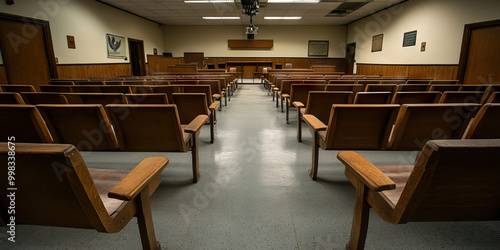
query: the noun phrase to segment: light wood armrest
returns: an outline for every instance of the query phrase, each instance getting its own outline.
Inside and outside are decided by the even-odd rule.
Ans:
[[[307,124],[316,131],[322,131],[327,129],[327,126],[317,118],[313,115],[311,115],[305,114],[303,117]]]
[[[290,97],[289,94],[281,94],[282,98],[289,98]]]
[[[207,121],[210,118],[206,115],[199,115],[189,123],[184,130],[185,132],[194,134],[194,133],[198,132],[201,128]]]
[[[149,157],[141,161],[136,167],[135,167],[121,180],[108,192],[108,197],[128,201],[133,200],[149,183],[156,175],[161,174],[161,171],[165,168],[169,161],[166,157]]]
[[[396,184],[388,177],[376,167],[369,161],[360,154],[356,152],[352,151],[341,151],[337,156],[338,159],[360,180],[371,190],[379,192],[385,190],[392,190],[396,188]]]
[[[301,102],[295,101],[297,102],[293,102],[293,104],[296,108],[301,109],[299,108],[303,108],[306,106]]]
[[[277,87],[273,88],[274,91],[279,91],[279,88],[275,88]]]
[[[216,109],[218,107],[218,103],[214,103],[216,102],[212,103],[209,107],[209,110],[213,110],[212,111]]]

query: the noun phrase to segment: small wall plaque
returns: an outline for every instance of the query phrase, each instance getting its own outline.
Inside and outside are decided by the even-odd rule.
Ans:
[[[403,46],[404,47],[415,46],[416,44],[417,30],[413,31],[412,31],[404,33]]]
[[[370,51],[375,52],[382,51],[383,38],[383,34],[379,34],[372,37],[372,50]]]
[[[72,49],[76,49],[75,39],[74,36],[69,36],[68,34],[67,39],[68,48]]]

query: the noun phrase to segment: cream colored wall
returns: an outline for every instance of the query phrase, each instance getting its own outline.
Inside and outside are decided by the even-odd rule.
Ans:
[[[107,58],[106,39],[105,33],[108,33],[134,39],[143,40],[146,54],[153,54],[153,48],[158,48],[159,52],[163,50],[163,37],[161,27],[157,24],[124,12],[95,1],[85,0],[26,0],[24,1],[15,1],[15,5],[6,5],[5,1],[0,1],[0,11],[7,13],[22,16],[35,18],[49,21],[55,54],[61,64],[109,63],[120,63],[129,62],[128,57],[128,43],[126,48],[127,54],[127,60]],[[66,38],[67,34],[75,37],[76,49],[68,49]]]
[[[458,64],[463,36],[464,24],[500,19],[500,0],[479,0],[475,1],[465,0],[413,0],[394,7],[349,25],[348,30],[347,43],[356,42],[356,63],[390,64]],[[416,46],[408,47],[402,47],[404,32],[417,30]],[[383,33],[383,48],[381,52],[371,52],[372,36]],[[426,42],[426,51],[420,52],[420,42]]]
[[[272,39],[274,42],[274,47],[268,50],[258,49],[236,50],[228,48],[227,43],[227,39],[246,39],[245,26],[167,26],[163,27],[165,45],[164,43],[165,52],[172,52],[174,57],[182,57],[185,52],[203,52],[206,57],[308,57],[308,40],[329,40],[329,57],[337,58],[339,57],[344,58],[345,52],[346,26],[259,26],[259,34],[255,35],[255,39]]]

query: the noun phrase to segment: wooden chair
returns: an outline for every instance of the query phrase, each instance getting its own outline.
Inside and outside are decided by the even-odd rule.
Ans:
[[[23,198],[16,200],[16,207],[15,224],[24,224],[79,228],[94,229],[100,232],[113,233],[121,231],[130,221],[133,217],[137,217],[141,241],[143,249],[161,249],[160,243],[156,240],[150,201],[150,197],[161,181],[161,173],[168,163],[168,159],[164,157],[149,157],[143,160],[131,171],[87,168],[83,158],[73,145],[63,144],[48,144],[16,143],[15,147],[16,157],[16,195]],[[9,194],[7,181],[1,181],[1,224],[5,225],[10,221],[7,213],[9,204]],[[10,149],[7,143],[0,143],[0,158],[6,163],[9,156]],[[2,179],[7,180],[7,171],[2,171],[0,175]]]
[[[389,104],[391,101],[392,93],[388,91],[384,91],[380,92],[357,92],[354,99],[353,104]]]
[[[118,144],[116,136],[103,106],[99,104],[83,104],[78,105],[66,104],[64,105],[38,105],[36,106],[44,120],[52,136],[55,143],[74,144],[79,150],[92,151],[114,150],[118,149]]]
[[[213,119],[215,124],[217,120],[216,115],[216,111],[219,104],[215,103],[212,95],[211,86],[208,84],[203,84],[207,82],[204,80],[198,82],[201,84],[195,86],[189,85],[185,85],[181,87],[181,93],[201,93],[205,94],[206,101],[211,114],[213,114]]]
[[[479,111],[472,121],[471,121],[467,130],[464,134],[463,139],[500,139],[500,104],[496,103],[486,103]]]
[[[325,85],[323,84],[293,84],[291,87],[289,98],[285,98],[286,112],[285,118],[287,125],[289,122],[289,109],[291,105],[292,107],[293,102],[296,102],[307,103],[308,98],[310,90],[311,91],[323,91]]]
[[[3,91],[4,92],[18,92],[16,93],[25,92],[36,92],[35,88],[31,85],[26,85],[8,84],[2,84],[4,85],[0,85],[0,87]]]
[[[279,88],[275,88],[276,98],[276,107],[278,107],[278,101],[281,100],[280,105],[281,103],[281,112],[285,111],[284,110],[283,108],[284,104],[283,104],[285,99],[289,98],[291,87],[294,84],[302,84],[303,82],[303,80],[282,80]]]
[[[357,84],[358,80],[354,80],[338,79],[332,79],[334,80],[330,80],[329,79],[328,84],[336,85],[337,84]]]
[[[108,104],[128,104],[124,94],[120,93],[66,93],[65,96],[70,104],[100,104],[104,106]]]
[[[69,85],[64,86],[60,85],[39,85],[41,92],[47,92],[64,93],[69,93],[73,92],[72,90],[72,86],[67,86]]]
[[[448,84],[457,85],[459,84],[459,80],[431,80],[430,83],[431,85],[438,84]]]
[[[429,92],[431,91],[417,91],[415,92],[396,92],[393,96],[393,97],[391,101],[392,104],[405,104],[426,103],[436,103],[438,102],[441,95],[441,93],[437,91]]]
[[[218,106],[220,112],[222,109],[222,96],[223,98],[224,96],[226,105],[227,105],[227,97],[226,92],[222,90],[221,83],[221,81],[219,80],[202,80],[204,81],[200,81],[200,85],[209,85],[212,95],[212,101],[209,103],[212,103],[216,101],[217,100],[219,100],[219,104]]]
[[[146,151],[169,152],[185,152],[192,151],[193,182],[197,182],[200,178],[199,169],[198,137],[201,127],[208,121],[208,116],[204,115],[199,115],[186,126],[182,126],[180,120],[176,105],[169,104],[165,105],[148,105],[144,104],[140,105],[111,104],[106,106],[110,113],[119,144],[119,149],[127,151]]]
[[[351,103],[352,99],[352,92],[348,91],[309,91],[306,103],[307,105],[299,101],[292,102],[297,109],[297,138],[298,142],[302,142],[302,125],[303,115],[307,114],[314,115],[318,119],[324,123],[328,124],[330,114],[331,106],[335,104],[347,104]]]
[[[0,104],[25,104],[25,102],[21,95],[19,93],[13,92],[0,92]]]
[[[107,85],[105,86],[100,86],[100,89],[102,93],[120,93],[127,94],[132,93],[130,86],[120,85]]]
[[[406,104],[402,105],[396,121],[388,144],[388,148],[403,150],[421,150],[428,140],[441,139],[458,139],[462,137],[465,130],[471,119],[477,112],[481,105],[477,104],[464,104],[455,103],[451,104]]]
[[[431,79],[408,79],[406,82],[406,84],[422,84],[426,85],[430,84]]]
[[[349,91],[353,92],[353,96],[354,96],[359,92],[363,92],[365,88],[363,85],[357,84],[329,84],[325,85],[325,91]]]
[[[365,150],[374,149],[386,149],[392,126],[396,119],[397,112],[400,106],[388,104],[380,105],[372,105],[353,104],[349,105],[332,105],[328,125],[326,125],[313,115],[303,115],[304,119],[310,127],[310,130],[313,136],[312,165],[310,172],[310,177],[314,180],[317,178],[319,150],[320,146],[323,150],[344,149],[361,149]]]
[[[498,165],[498,156],[500,152],[500,140],[434,140],[426,143],[416,160],[414,165],[378,166],[374,165],[357,152],[348,151],[340,152],[337,157],[345,166],[345,174],[356,189],[356,196],[351,234],[347,249],[364,249],[368,228],[370,207],[385,221],[394,224],[402,224],[415,221],[473,221],[500,220],[500,186],[497,182],[500,178],[500,169]]]
[[[6,141],[10,137],[15,137],[15,142],[31,142],[35,143],[42,142],[53,142],[53,139],[42,117],[34,105],[0,105],[0,141]]]
[[[482,97],[484,93],[485,92],[467,91],[447,91],[443,93],[438,103],[481,103]]]
[[[487,102],[492,94],[496,92],[500,92],[500,84],[491,84],[493,85],[489,85],[485,91],[485,92],[481,101],[481,104],[487,103]]]
[[[471,84],[469,85],[461,85],[459,91],[468,91],[481,92],[485,92],[489,85],[481,85],[475,84]]]
[[[380,84],[392,84],[399,85],[406,84],[406,83],[408,79],[382,79],[381,81],[380,79]]]
[[[389,91],[387,92],[395,93],[397,90],[398,85],[394,84],[367,84],[364,92],[384,92]]]
[[[490,103],[500,103],[500,92],[493,92],[489,97],[488,99],[484,101],[485,102],[481,104]]]
[[[428,91],[437,91],[441,92],[450,91],[459,91],[460,87],[461,87],[460,85],[452,84],[431,84],[428,89]]]
[[[397,86],[397,92],[410,92],[423,91],[427,91],[430,85],[428,84],[401,84]]]
[[[125,94],[126,100],[127,98],[127,103],[132,104],[168,104],[168,99],[166,94],[162,93],[149,93],[145,94]]]
[[[40,104],[68,104],[68,102],[65,96],[59,93],[45,92],[22,92],[20,93],[25,101],[29,104],[35,105]]]
[[[179,113],[180,120],[182,125],[187,125],[199,115],[206,115],[209,117],[210,133],[210,142],[213,143],[215,135],[214,129],[215,121],[214,115],[217,107],[217,103],[214,103],[210,106],[208,106],[206,94],[202,93],[173,93],[173,101],[176,105]]]
[[[77,93],[102,93],[101,86],[99,85],[76,85],[71,87],[72,88],[72,92]]]
[[[83,81],[74,81],[75,85],[94,85],[98,86],[101,85],[105,85],[104,81],[100,80],[85,80]]]
[[[73,81],[69,80],[55,80],[57,81],[52,80],[50,82],[49,80],[49,85],[67,85],[71,86],[75,85]]]

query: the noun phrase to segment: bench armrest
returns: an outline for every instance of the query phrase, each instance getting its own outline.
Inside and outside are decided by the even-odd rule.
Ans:
[[[316,131],[322,131],[327,129],[327,126],[317,118],[313,115],[305,114],[303,117],[307,124]]]
[[[293,105],[297,108],[300,109],[305,107],[305,105],[301,102],[295,101],[294,103],[293,101]]]
[[[208,121],[209,117],[206,115],[199,115],[189,123],[184,130],[185,132],[193,134],[199,131],[204,124]]]
[[[133,200],[143,189],[147,187],[150,181],[156,176],[160,174],[162,170],[166,167],[169,161],[166,157],[148,157],[142,161],[110,190],[107,197],[128,201]]]
[[[213,111],[214,109],[215,111],[218,106],[218,103],[214,103],[216,102],[212,103],[209,107],[209,110]]]
[[[346,169],[349,169],[351,173],[353,173],[355,177],[364,183],[369,189],[377,192],[387,190],[392,190],[396,188],[395,183],[369,161],[360,154],[356,152],[352,151],[343,151],[338,153],[337,158],[345,165]]]

